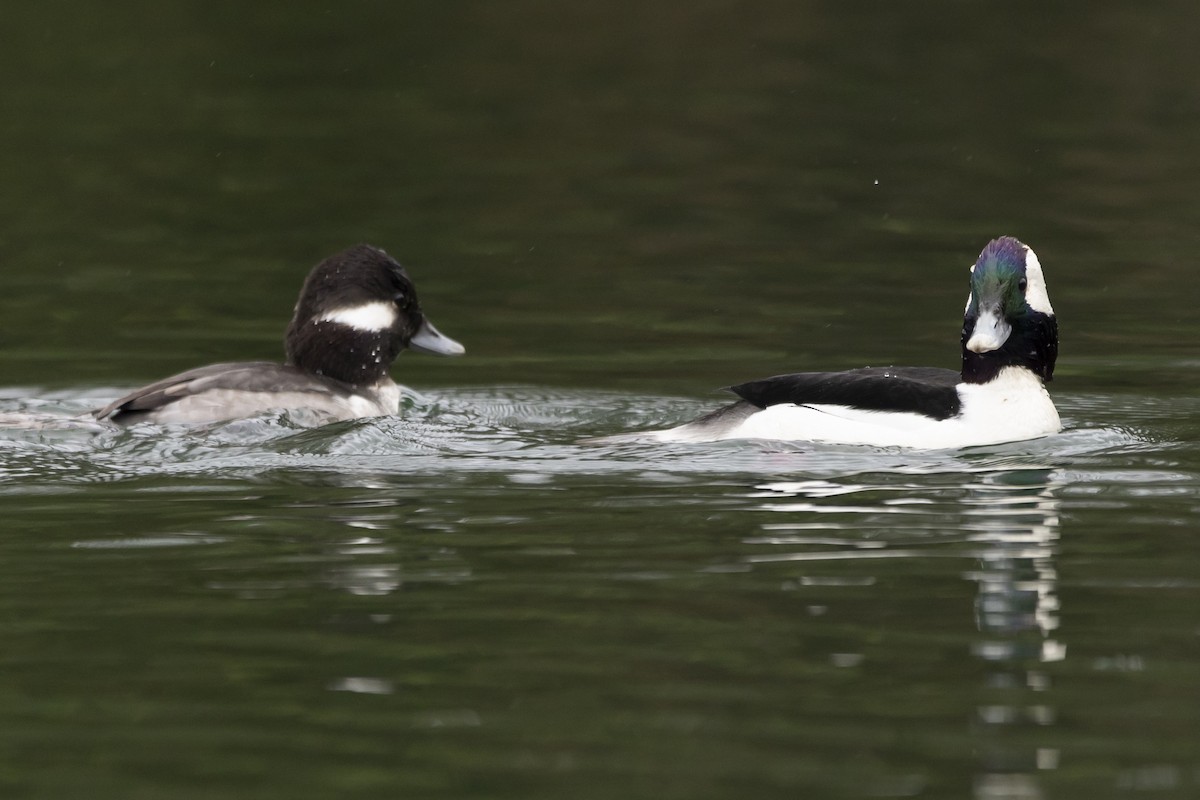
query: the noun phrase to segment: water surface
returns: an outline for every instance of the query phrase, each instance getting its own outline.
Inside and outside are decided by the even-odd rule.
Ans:
[[[852,797],[1007,798],[1194,797],[1200,789],[1200,618],[1200,467],[1196,151],[1200,127],[1195,10],[1187,3],[994,8],[964,4],[708,3],[665,10],[634,4],[239,5],[174,2],[91,11],[49,4],[11,10],[2,77],[0,275],[0,414],[67,420],[139,384],[207,362],[275,358],[302,277],[315,261],[360,239],[384,246],[408,266],[432,320],[469,349],[463,360],[402,356],[394,374],[418,390],[399,417],[304,429],[283,416],[196,428],[0,427],[0,788],[11,797]],[[585,444],[587,437],[674,424],[725,402],[717,387],[784,371],[898,363],[955,366],[967,268],[986,241],[1014,234],[1038,250],[1063,333],[1053,390],[1065,431],[1033,442],[935,453],[746,441],[705,445]]]

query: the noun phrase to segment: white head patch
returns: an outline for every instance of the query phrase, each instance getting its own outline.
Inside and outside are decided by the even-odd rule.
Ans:
[[[1054,313],[1049,300],[1045,279],[1039,260],[1033,250],[1026,245],[1026,261],[1025,265],[1027,285],[1025,296],[1028,304],[1033,310],[1051,315]]]
[[[396,321],[397,313],[394,305],[388,302],[376,301],[360,305],[336,308],[327,312],[319,318],[317,322],[331,322],[347,326],[360,331],[376,333],[390,328]]]

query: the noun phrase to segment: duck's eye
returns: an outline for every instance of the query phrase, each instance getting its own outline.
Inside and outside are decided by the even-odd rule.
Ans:
[[[397,291],[393,296],[394,302],[398,305],[404,305],[407,300],[407,294],[403,291]]]
[[[1021,278],[1018,283],[1019,290],[1023,293],[1026,291],[1027,285],[1027,281],[1025,278]]]

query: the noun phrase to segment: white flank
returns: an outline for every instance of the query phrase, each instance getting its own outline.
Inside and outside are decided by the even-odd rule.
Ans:
[[[395,306],[388,302],[377,301],[355,306],[337,308],[325,313],[318,321],[338,323],[365,332],[379,332],[390,328],[394,323],[397,317]]]
[[[996,379],[986,384],[957,386],[964,409],[959,416],[940,421],[917,414],[893,412],[865,411],[844,406],[779,404],[754,413],[733,429],[705,435],[704,427],[684,425],[674,429],[650,432],[642,436],[663,442],[695,442],[725,439],[753,439],[820,442],[920,449],[947,449],[1021,441],[1051,434],[1061,430],[1060,417],[1038,376],[1023,368],[1009,367],[1002,370]]]

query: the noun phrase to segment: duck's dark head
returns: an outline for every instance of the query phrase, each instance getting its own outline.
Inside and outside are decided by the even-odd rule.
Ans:
[[[985,383],[993,379],[1005,366],[1017,366],[1029,369],[1046,382],[1051,380],[1057,355],[1058,337],[1056,319],[1048,297],[1045,280],[1038,258],[1030,248],[1014,238],[1005,236],[991,241],[983,250],[971,271],[971,291],[967,302],[962,333],[962,378],[967,383]]]
[[[454,356],[465,352],[462,345],[437,331],[424,315],[414,287],[403,267],[382,250],[362,243],[317,263],[306,279],[284,340],[288,363],[307,371],[359,386],[373,384],[386,375],[394,359],[406,348],[439,355]]]

